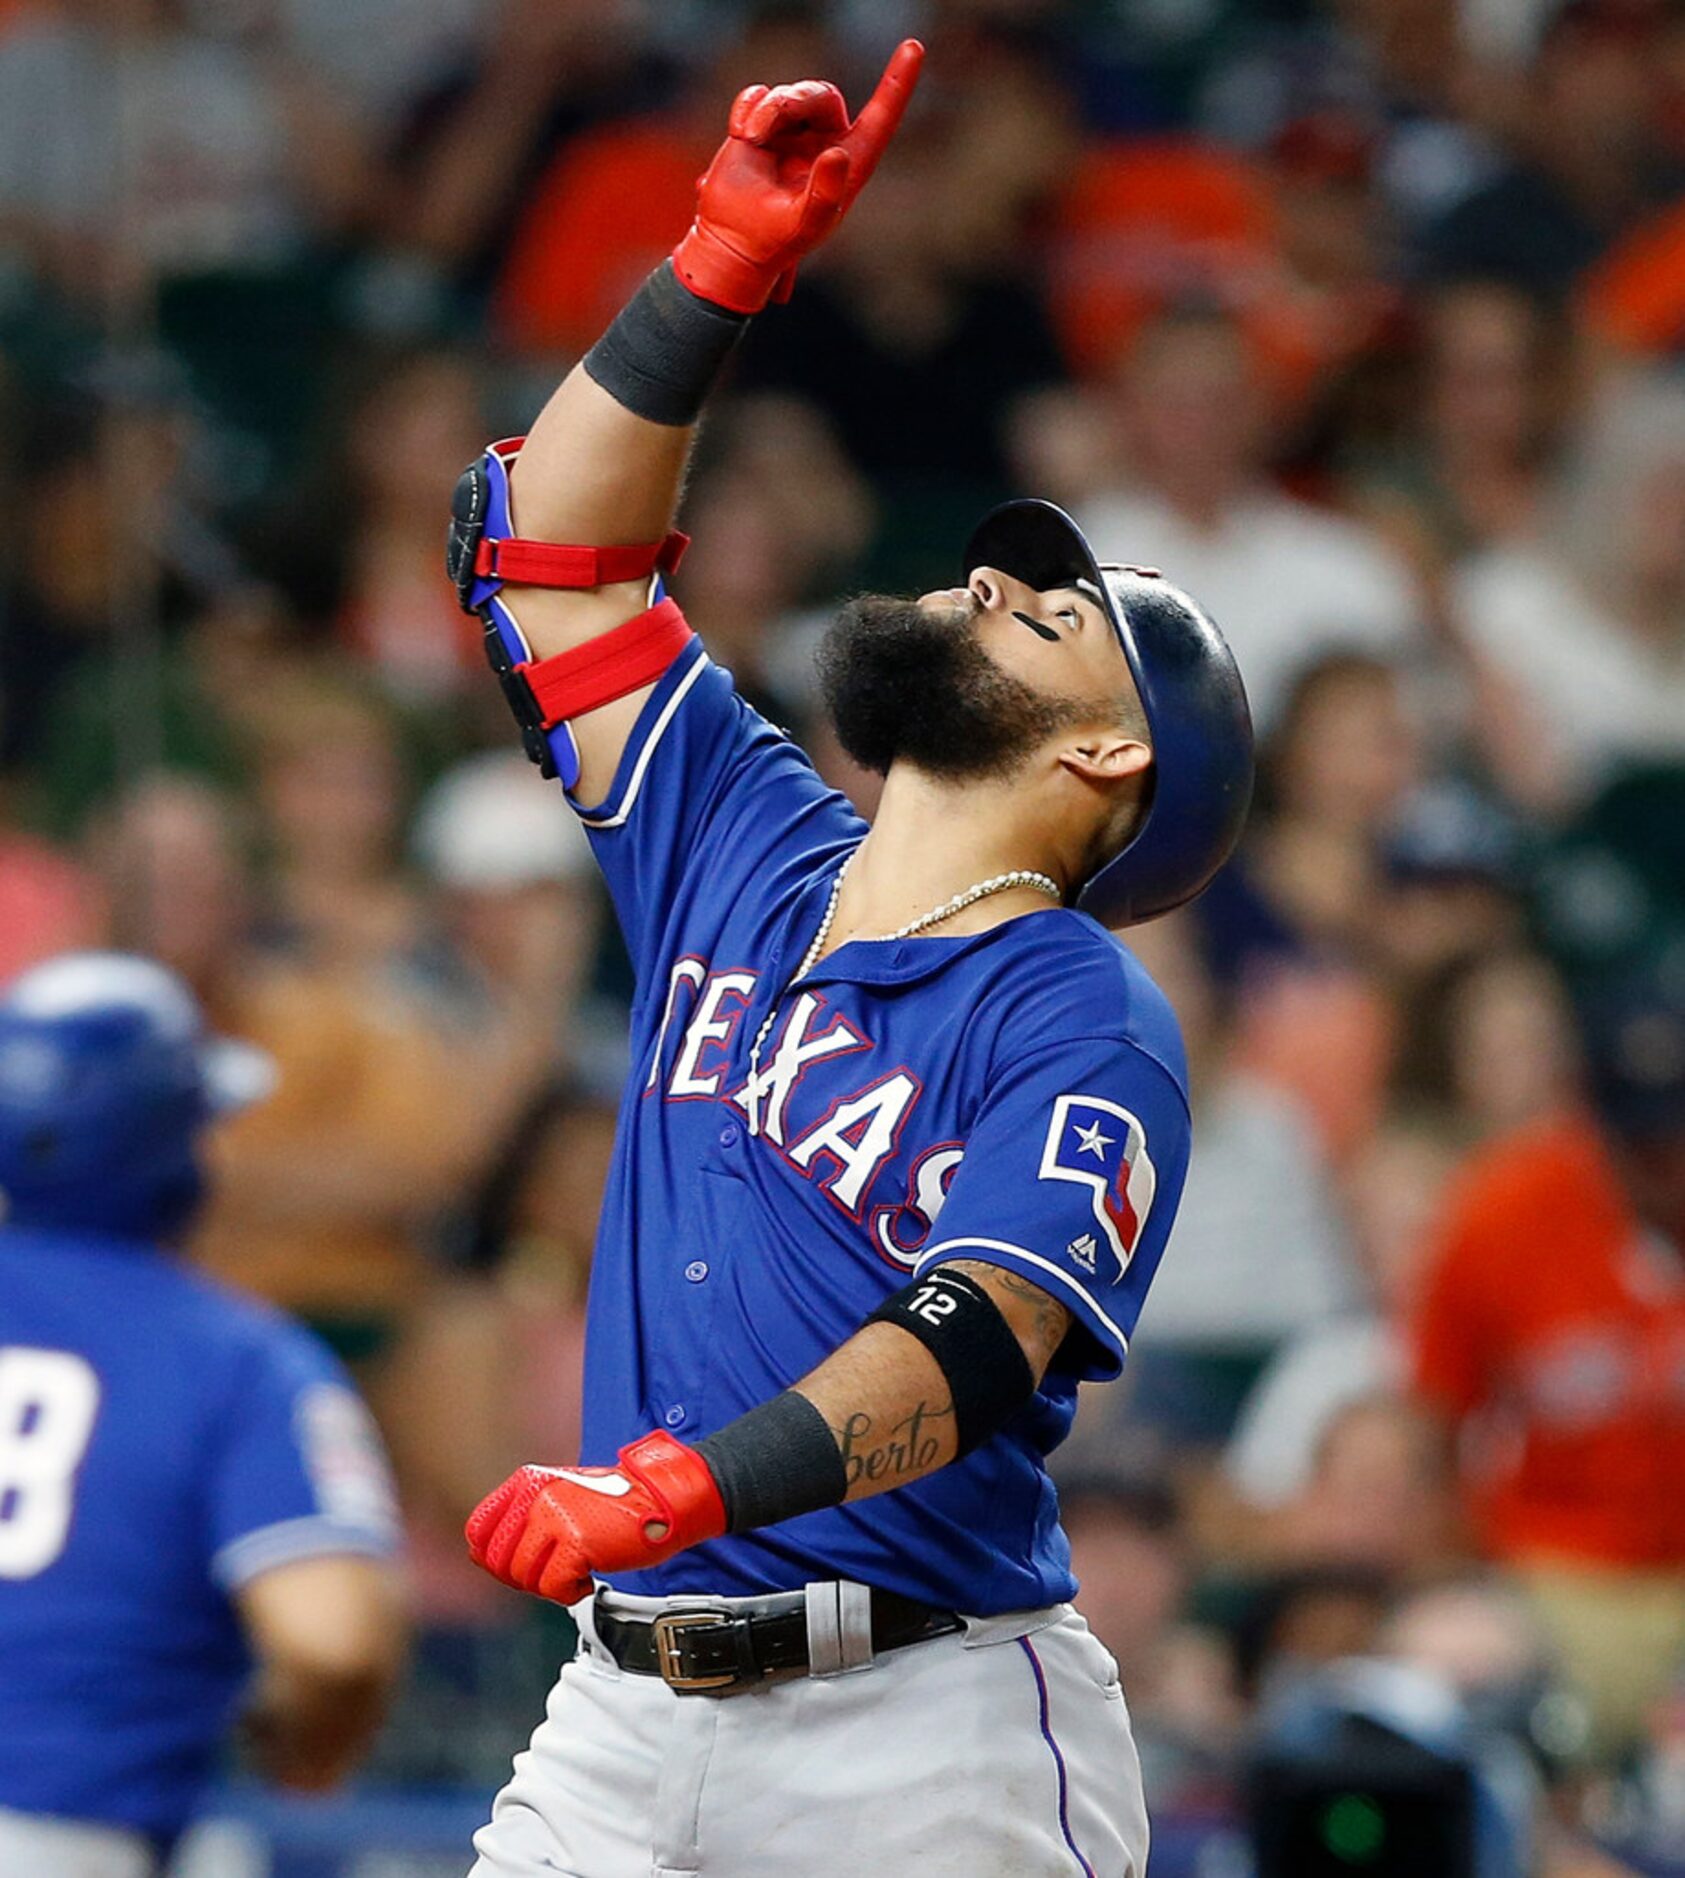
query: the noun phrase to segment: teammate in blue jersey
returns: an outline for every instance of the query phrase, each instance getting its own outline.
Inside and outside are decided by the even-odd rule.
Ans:
[[[7,1878],[144,1878],[194,1811],[230,1722],[243,1710],[261,1763],[283,1783],[329,1785],[359,1759],[379,1720],[402,1652],[394,1569],[395,1522],[385,1461],[365,1410],[328,1352],[297,1326],[190,1273],[170,1253],[200,1200],[200,1138],[215,1115],[260,1096],[271,1074],[267,1057],[247,1046],[207,1037],[187,988],[155,963],[118,954],[72,954],[25,972],[0,998],[0,1687],[0,1872]]]
[[[1173,1219],[1190,1151],[1186,1069],[1174,1017],[1134,957],[1108,930],[1190,899],[1231,850],[1251,786],[1251,730],[1234,662],[1199,608],[1151,571],[1099,565],[1072,522],[1046,503],[1013,503],[983,521],[964,559],[965,585],[914,600],[866,597],[844,609],[820,661],[840,742],[885,781],[871,830],[710,661],[661,585],[684,546],[668,529],[697,416],[717,366],[864,185],[914,88],[922,52],[909,41],[857,120],[830,85],[755,86],[738,98],[689,233],[551,401],[526,442],[496,446],[458,485],[450,559],[534,757],[564,782],[606,875],[637,972],[632,1061],[591,1283],[582,1464],[523,1468],[484,1502],[468,1526],[473,1555],[504,1581],[575,1605],[584,1642],[477,1843],[479,1878],[939,1874],[1141,1878],[1148,1829],[1117,1667],[1082,1623],[1046,1459],[1071,1427],[1079,1383],[1117,1375]]]

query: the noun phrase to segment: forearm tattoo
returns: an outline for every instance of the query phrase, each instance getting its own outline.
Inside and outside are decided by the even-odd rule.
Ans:
[[[955,1267],[1030,1307],[1033,1314],[1028,1332],[1034,1339],[1035,1349],[1028,1353],[1039,1374],[1063,1341],[1071,1322],[1070,1311],[1041,1286],[1006,1268],[975,1261],[954,1261]]]
[[[912,1481],[937,1468],[953,1439],[954,1408],[950,1399],[936,1400],[921,1400],[907,1416],[888,1424],[860,1409],[850,1414],[838,1425],[832,1425],[851,1490],[863,1482],[882,1489]]]

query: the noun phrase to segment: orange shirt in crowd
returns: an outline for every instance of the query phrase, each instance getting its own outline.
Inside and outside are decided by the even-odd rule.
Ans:
[[[1058,207],[1051,274],[1053,313],[1067,356],[1078,371],[1104,373],[1156,309],[1201,291],[1237,307],[1251,304],[1260,278],[1271,270],[1278,240],[1274,209],[1264,179],[1244,160],[1192,141],[1170,139],[1095,146],[1080,158]]]
[[[1612,247],[1584,278],[1579,295],[1582,323],[1594,336],[1621,350],[1652,354],[1671,352],[1685,336],[1685,202],[1677,202],[1647,219]]]
[[[666,256],[688,227],[694,208],[697,178],[713,151],[661,121],[639,121],[590,132],[568,144],[538,184],[518,226],[495,297],[494,316],[501,335],[516,348],[581,355],[601,335],[650,270]]]
[[[1324,293],[1295,277],[1284,253],[1280,202],[1269,173],[1246,159],[1191,139],[1163,138],[1094,145],[1079,158],[1059,203],[1054,223],[1050,273],[1051,310],[1064,353],[1075,372],[1104,377],[1154,315],[1179,301],[1205,299],[1224,306],[1236,316],[1268,389],[1282,411],[1293,408],[1367,343],[1392,301],[1376,284],[1354,292]]]
[[[1629,1207],[1601,1139],[1589,1120],[1573,1117],[1537,1124],[1478,1153],[1453,1192],[1415,1323],[1414,1369],[1419,1394],[1471,1435],[1468,1479],[1475,1525],[1488,1552],[1507,1561],[1638,1567],[1685,1566],[1685,1254],[1645,1232]]]

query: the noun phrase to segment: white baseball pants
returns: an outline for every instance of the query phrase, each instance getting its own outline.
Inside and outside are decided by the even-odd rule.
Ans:
[[[0,1873],[6,1878],[148,1878],[156,1869],[151,1849],[145,1838],[122,1829],[0,1809]]]
[[[582,1648],[553,1689],[542,1723],[478,1835],[472,1878],[925,1878],[1145,1878],[1148,1832],[1138,1759],[1115,1663],[1070,1606],[967,1622],[964,1631],[886,1653],[858,1670],[778,1682],[723,1698],[676,1694],[657,1678],[622,1673],[594,1639],[589,1601],[575,1608]],[[616,1608],[642,1615],[665,1608],[660,1601],[620,1598]]]

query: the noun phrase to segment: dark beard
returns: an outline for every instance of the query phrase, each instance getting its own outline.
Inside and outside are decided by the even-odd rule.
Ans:
[[[933,777],[957,782],[1011,776],[1048,737],[1092,711],[1093,705],[1077,699],[1045,697],[994,664],[956,602],[951,611],[928,613],[913,600],[863,595],[845,605],[823,640],[816,662],[825,702],[842,749],[865,769],[884,775],[898,759]]]

